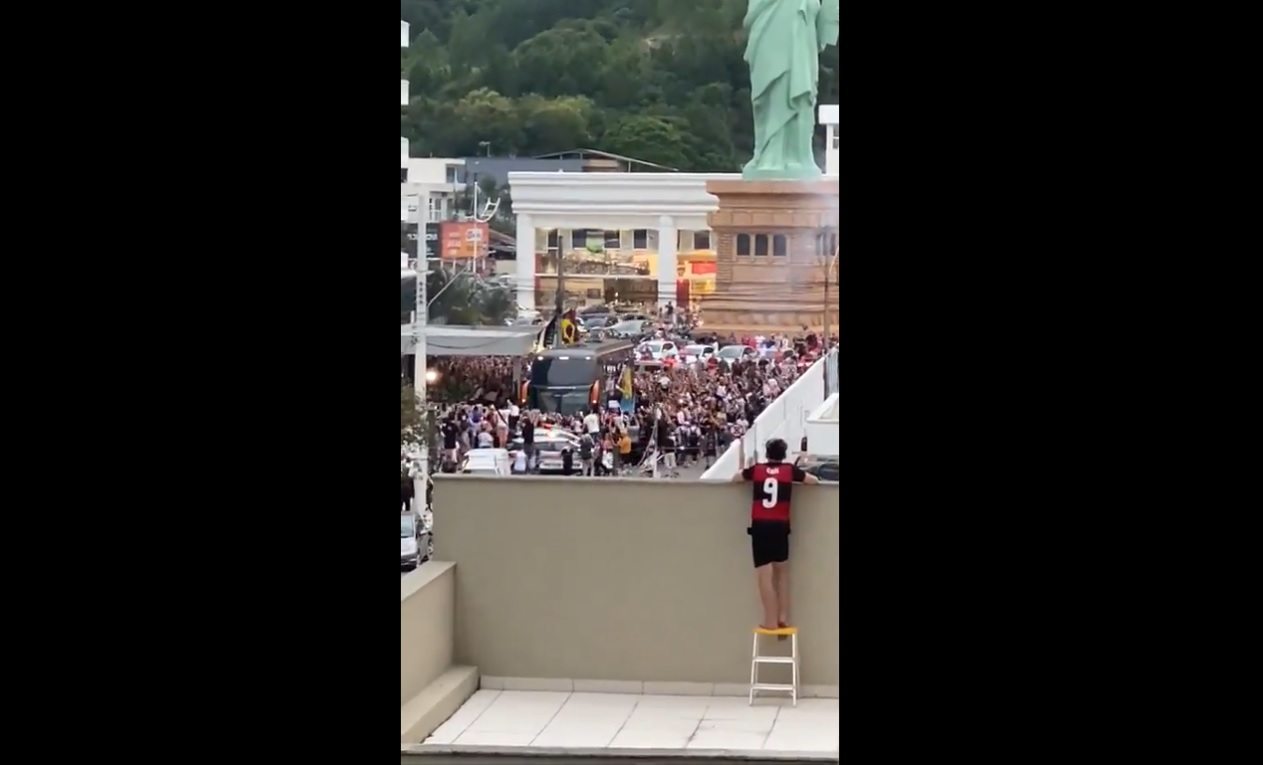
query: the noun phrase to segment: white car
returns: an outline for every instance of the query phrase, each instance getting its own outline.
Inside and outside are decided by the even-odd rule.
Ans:
[[[630,320],[626,321],[621,321],[613,325],[604,328],[604,333],[609,336],[614,337],[623,337],[635,339],[639,339],[645,333],[645,329],[647,322],[640,320]]]
[[[681,360],[685,363],[691,363],[699,361],[706,362],[715,354],[716,350],[713,345],[707,345],[697,344],[685,346],[680,352]]]
[[[477,448],[469,451],[465,456],[460,472],[465,474],[491,476],[511,476],[511,459],[509,453],[506,449],[485,448]]]
[[[401,570],[413,570],[421,563],[429,559],[433,552],[430,532],[425,523],[416,513],[409,512],[401,514]]]
[[[569,448],[572,453],[572,469],[577,472],[580,466],[579,451],[580,437],[572,433],[560,429],[538,427],[534,433],[535,458],[540,472],[564,472],[563,449]],[[525,448],[520,436],[510,444],[510,450],[519,450]]]
[[[662,340],[652,340],[642,343],[637,349],[637,355],[642,356],[647,353],[650,354],[655,361],[662,361],[668,358],[677,358],[680,352],[674,342]]]
[[[734,344],[726,346],[720,349],[716,355],[719,360],[730,366],[737,360],[747,360],[757,357],[756,351],[748,346]]]

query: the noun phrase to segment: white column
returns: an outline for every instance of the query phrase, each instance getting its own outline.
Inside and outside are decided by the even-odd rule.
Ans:
[[[836,133],[836,126],[831,124],[827,126],[826,147],[826,156],[827,174],[832,175],[839,175],[840,166],[840,149],[835,147],[834,144]]]
[[[677,263],[677,231],[673,218],[669,216],[661,216],[659,220],[658,237],[658,256],[657,260],[658,274],[658,305],[660,309],[669,302],[674,306],[676,301]]]
[[[516,221],[516,267],[517,303],[521,308],[534,310],[535,306],[535,281],[536,271],[535,262],[536,232],[531,215],[518,213]]]

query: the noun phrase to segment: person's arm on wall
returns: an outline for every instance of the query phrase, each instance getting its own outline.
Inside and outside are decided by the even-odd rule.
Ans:
[[[793,481],[811,485],[819,484],[820,482],[817,476],[807,473],[796,465],[793,465]]]

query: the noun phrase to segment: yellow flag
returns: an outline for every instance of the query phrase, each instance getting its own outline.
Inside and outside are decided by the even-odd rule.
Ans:
[[[620,388],[625,399],[630,399],[633,395],[633,381],[632,372],[630,367],[624,367],[623,374],[620,383]]]

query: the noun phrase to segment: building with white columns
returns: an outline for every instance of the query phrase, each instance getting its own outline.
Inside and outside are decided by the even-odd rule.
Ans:
[[[739,174],[629,173],[510,172],[508,176],[517,227],[516,281],[518,305],[530,309],[551,306],[556,291],[558,259],[563,263],[567,305],[576,306],[616,300],[659,305],[678,304],[686,294],[690,301],[714,291],[716,256],[707,217],[719,204],[705,189],[708,180],[740,178]],[[839,170],[838,105],[820,105],[817,121],[826,128],[826,178],[837,178]]]
[[[660,305],[677,304],[678,281],[691,280],[690,268],[682,266],[715,262],[706,215],[717,208],[717,200],[704,190],[708,179],[740,177],[726,174],[655,173],[555,173],[515,172],[508,174],[517,228],[517,302],[526,309],[550,305],[557,286],[557,264],[563,253],[567,303],[574,306],[616,300]],[[714,269],[699,268],[702,284]]]
[[[706,191],[707,180],[741,178],[739,174],[643,173],[514,173],[508,175],[516,220],[516,284],[518,305],[531,310],[552,305],[556,291],[559,258],[564,264],[566,304],[571,307],[614,301],[658,305],[690,303],[715,291],[717,258],[707,216],[718,208],[717,199]]]

